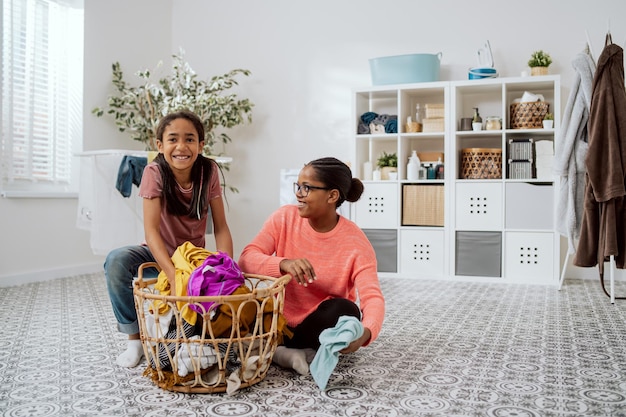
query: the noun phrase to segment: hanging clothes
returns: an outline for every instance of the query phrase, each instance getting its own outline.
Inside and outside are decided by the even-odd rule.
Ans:
[[[610,34],[607,34],[606,44],[599,58],[594,79],[589,121],[589,146],[585,163],[587,168],[584,209],[580,238],[573,262],[575,266],[588,267],[598,265],[601,281],[603,282],[604,262],[614,255],[617,268],[624,268],[625,260],[625,239],[626,225],[624,220],[625,210],[624,196],[626,195],[625,173],[626,161],[626,96],[624,81],[623,49],[611,41]]]
[[[575,242],[579,237],[582,218],[585,186],[585,160],[588,149],[588,122],[592,96],[594,74],[596,65],[588,51],[578,53],[572,62],[575,72],[575,76],[570,94],[564,110],[560,135],[556,143],[556,149],[554,161],[554,172],[559,178],[560,182],[556,213],[556,230],[568,239],[568,253],[574,253],[576,249]]]

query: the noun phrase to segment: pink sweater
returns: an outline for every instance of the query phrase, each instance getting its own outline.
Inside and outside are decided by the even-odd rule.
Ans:
[[[307,258],[315,269],[316,279],[306,287],[291,280],[286,287],[284,314],[290,326],[296,326],[315,310],[320,303],[329,298],[341,297],[356,301],[358,290],[359,303],[362,313],[362,324],[371,330],[370,342],[376,339],[381,329],[385,312],[385,304],[378,278],[375,252],[366,236],[355,223],[341,216],[334,230],[324,233],[318,233],[311,228],[307,219],[300,217],[297,207],[293,205],[287,205],[280,208],[269,217],[256,237],[244,249],[239,259],[238,264],[244,272],[276,277],[281,276],[279,263],[284,259]]]

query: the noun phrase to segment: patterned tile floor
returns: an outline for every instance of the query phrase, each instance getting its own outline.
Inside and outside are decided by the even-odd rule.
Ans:
[[[626,416],[626,300],[611,304],[597,281],[568,280],[560,292],[555,287],[394,279],[384,278],[381,283],[387,300],[387,318],[378,341],[354,354],[343,355],[324,392],[320,391],[310,376],[304,377],[272,365],[266,379],[231,396],[224,394],[182,394],[162,390],[142,375],[145,363],[132,370],[117,368],[115,358],[126,342],[117,332],[101,273],[0,289],[0,411],[6,417],[31,416],[180,416],[276,416],[326,417],[335,416],[448,416],[534,417],[555,416]],[[618,295],[626,295],[626,282],[617,282]]]

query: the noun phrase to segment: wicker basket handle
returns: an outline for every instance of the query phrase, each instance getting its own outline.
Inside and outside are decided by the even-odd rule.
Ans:
[[[286,274],[282,276],[272,280],[272,284],[268,287],[266,288],[271,289],[278,286],[285,285],[291,280],[292,276],[290,274]],[[246,278],[262,278],[264,279],[268,277],[266,277],[261,275],[249,273],[243,273]]]

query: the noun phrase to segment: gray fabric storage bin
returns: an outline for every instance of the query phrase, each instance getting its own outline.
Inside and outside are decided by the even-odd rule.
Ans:
[[[377,266],[378,272],[397,272],[397,231],[394,229],[363,229],[364,232],[375,250],[377,261]]]
[[[455,255],[456,275],[495,277],[501,277],[502,241],[501,232],[490,232],[456,231],[456,253]]]

